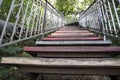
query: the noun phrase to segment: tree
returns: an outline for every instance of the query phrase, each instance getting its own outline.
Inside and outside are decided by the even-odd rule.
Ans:
[[[73,1],[69,0],[56,0],[56,1],[55,5],[57,9],[65,15],[67,15],[73,13],[75,10],[74,6],[77,4],[77,0],[71,0]]]
[[[68,15],[80,12],[82,10],[86,9],[86,6],[90,5],[93,1],[94,0],[85,0],[82,2],[81,2],[78,0],[56,0],[55,7],[61,12],[65,15]]]

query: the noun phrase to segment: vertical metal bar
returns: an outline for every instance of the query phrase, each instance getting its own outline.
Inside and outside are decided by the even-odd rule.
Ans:
[[[52,27],[52,18],[53,20],[52,13],[52,9],[50,12],[50,27]],[[51,30],[51,29],[50,28],[50,30]]]
[[[19,18],[20,14],[20,13],[22,9],[23,4],[23,0],[22,0],[20,8],[18,12],[16,21],[14,27],[11,38],[11,42],[12,42],[15,34],[17,25],[20,17]],[[28,7],[29,2],[28,0],[27,5]]]
[[[35,20],[34,22],[35,18],[36,14],[35,16],[36,12],[35,11],[32,23],[32,27],[30,32],[30,36],[33,36],[34,28],[34,24]]]
[[[44,12],[42,12],[41,22],[40,33],[41,35],[43,33],[43,29],[44,17],[45,7],[45,3],[43,7]]]
[[[101,25],[100,27],[101,23],[102,22],[98,22],[102,20],[99,19],[101,18],[100,15],[99,9],[100,11],[99,6],[99,1],[96,1],[96,8],[97,14],[97,18],[98,28],[99,26],[98,31],[101,31]]]
[[[41,33],[40,28],[41,30],[42,18],[42,13],[41,8],[42,10],[42,4],[41,0],[40,1],[40,17],[38,29],[38,33],[39,35]]]
[[[111,17],[112,19],[113,27],[115,34],[116,38],[117,37],[117,33],[115,25],[114,16],[113,18],[112,10],[110,4],[111,3],[107,0],[108,5],[110,12]]]
[[[3,0],[0,0],[0,7],[1,7]]]
[[[33,36],[34,34],[34,30],[35,20],[37,12],[36,10],[34,13],[34,14],[33,18],[31,31],[30,36]],[[34,3],[35,5],[35,2]]]
[[[100,22],[101,31],[103,35],[103,39],[106,40],[106,36],[104,35],[105,33],[104,27],[105,29],[105,27],[102,16],[103,15],[102,12],[102,7],[101,9],[102,4],[101,4],[100,0],[98,1],[99,9]],[[102,24],[102,25],[101,26],[101,24]]]
[[[44,7],[44,11],[43,24],[41,30],[41,35],[42,33],[41,40],[44,36],[44,32],[46,24],[46,17],[47,5],[48,4],[47,0],[46,0],[45,9]]]
[[[33,3],[31,8],[30,12],[31,10],[30,15],[28,19],[28,23],[26,32],[25,37],[27,37],[29,33],[29,27],[31,23],[30,23],[33,12],[33,5],[34,5]],[[29,34],[29,36],[30,36],[30,35]]]
[[[104,0],[102,0],[101,3],[101,7],[103,16],[105,27],[105,33],[108,34],[107,21],[105,13],[104,7],[103,7],[105,3],[104,4]]]
[[[108,14],[107,6],[105,2],[104,7],[105,5],[105,10],[108,23],[108,26],[110,31],[110,35],[112,35],[112,30],[110,20]]]
[[[120,30],[120,21],[117,11],[116,6],[114,1],[112,0],[113,5],[115,13],[117,20],[119,28]]]
[[[25,13],[22,20],[22,24],[20,32],[19,39],[21,39],[22,38],[23,30],[26,28],[24,27],[25,23],[26,17],[28,9],[28,5],[26,9],[25,8]]]
[[[38,34],[42,33],[41,32],[41,28],[42,20],[42,12],[40,12],[40,17],[38,29]]]
[[[98,21],[98,17],[97,8],[97,4],[95,2],[95,24],[96,30],[99,30]]]
[[[8,15],[3,29],[0,39],[0,45],[2,44],[3,36],[4,38],[5,31],[7,27],[7,24],[9,20],[11,14],[14,6],[15,0],[12,0],[12,2]]]
[[[36,26],[34,34],[37,35],[37,34],[38,30],[37,32],[38,26],[40,24],[38,24],[40,17],[40,9],[38,9],[37,17]],[[37,5],[39,8],[38,0],[37,1]]]
[[[120,3],[120,0],[117,1]]]
[[[46,21],[48,21],[50,20],[46,20],[46,10],[48,9],[49,12],[54,12],[48,16],[51,17],[51,21],[53,22],[50,23],[49,21],[49,28],[48,26],[47,29],[50,30],[54,28],[52,27],[58,28],[61,24],[62,25],[63,20],[62,22],[62,20],[63,16],[58,14],[61,14],[46,0],[46,3],[45,3],[40,0],[40,7],[39,10],[41,10],[41,11],[36,11],[34,13],[34,4],[36,7],[35,3],[36,5],[36,1],[37,1],[37,7],[38,5],[38,0],[31,0],[27,0],[27,1],[24,5],[24,1],[26,0],[20,0],[21,1],[20,4],[15,4],[16,0],[12,0],[11,2],[13,3],[10,5],[10,7],[6,20],[5,25],[3,27],[2,33],[0,37],[0,47],[3,46],[9,45],[14,43],[19,42],[24,40],[29,39],[33,37],[37,37],[36,36],[39,35],[40,31],[40,28],[42,28],[41,30],[43,30],[40,32],[44,34],[45,27],[46,25]],[[16,18],[15,23],[12,24],[12,28],[13,26],[10,38],[10,40],[4,43],[2,42],[3,40],[4,35],[6,31],[8,23],[9,23],[9,20],[11,16],[11,13],[14,11],[15,7],[20,7],[16,9],[18,9],[17,15],[14,17]],[[16,30],[18,26],[20,27],[20,31],[19,31],[20,33],[17,40],[14,40],[14,37],[16,33]],[[28,36],[30,29],[29,31],[31,24],[32,26],[32,30],[31,28],[32,34],[34,29],[35,29],[34,36],[32,35],[30,35]],[[40,12],[39,15],[37,15],[38,18],[36,20],[36,14],[39,12]],[[0,0],[0,7],[1,5],[3,1],[4,0]],[[23,11],[22,18],[21,20],[21,16],[20,16],[22,11]],[[19,21],[22,21],[21,24],[18,24]],[[37,31],[38,27],[37,25],[39,25],[39,31]],[[52,19],[53,17],[50,16],[52,15],[54,16],[54,19]],[[25,35],[23,35],[24,31],[25,29]],[[40,9],[41,8],[45,11],[41,12],[43,11]],[[53,23],[54,26],[52,26],[52,24],[50,24]],[[44,7],[44,9],[41,7],[42,6]],[[33,4],[30,3],[34,2],[33,3]],[[28,10],[29,8],[30,10],[30,11]],[[35,33],[39,32],[38,33],[38,34]],[[48,7],[46,6],[49,5]],[[33,22],[32,20],[33,18]],[[36,21],[36,24],[35,22]],[[34,23],[31,23],[32,22]],[[42,27],[41,26],[42,24]],[[34,27],[35,26],[37,27]],[[25,37],[22,37],[23,36]]]

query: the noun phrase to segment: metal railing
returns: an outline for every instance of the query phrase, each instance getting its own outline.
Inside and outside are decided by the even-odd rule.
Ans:
[[[116,38],[116,39],[120,39],[120,1],[118,0],[95,0],[86,11],[80,13],[79,16],[79,25],[83,26],[81,27],[89,28],[89,29],[94,31],[97,32],[102,33],[104,36],[104,41],[106,38],[106,36],[110,36]]]
[[[8,0],[11,2],[9,2],[6,0],[0,0],[0,47],[1,47],[12,44],[18,42],[35,37],[42,35],[42,36],[46,33],[48,33],[55,30],[64,25],[64,16],[60,13],[46,0]]]

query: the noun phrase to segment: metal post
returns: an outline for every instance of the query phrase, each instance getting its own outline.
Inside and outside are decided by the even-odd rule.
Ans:
[[[46,17],[47,5],[48,4],[47,0],[45,0],[46,2],[44,11],[43,24],[41,30],[41,34],[42,34],[41,39],[41,41],[44,36],[44,34],[46,23]]]
[[[0,7],[1,7],[3,0],[0,0]]]
[[[102,16],[104,16],[102,10],[103,12],[102,5],[101,1],[100,0],[98,4],[99,4],[100,11],[99,9],[100,13],[99,12],[100,16],[100,21],[102,24],[101,26],[100,24],[102,35],[103,33],[103,39],[106,40],[106,36],[104,35],[105,33],[105,26],[103,18],[104,19]]]
[[[2,33],[0,37],[0,45],[2,44],[3,36],[4,38],[5,31],[7,27],[7,24],[9,20],[11,14],[14,6],[15,0],[13,0],[11,6],[7,17],[6,20]]]

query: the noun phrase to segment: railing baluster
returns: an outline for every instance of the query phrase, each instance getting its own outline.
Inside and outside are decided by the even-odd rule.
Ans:
[[[25,8],[25,13],[22,20],[21,31],[20,29],[19,41],[22,37],[23,31],[25,29],[24,25],[25,26],[26,17],[28,9],[28,4],[26,10]]]
[[[42,19],[42,11],[38,12],[40,13],[40,17],[38,18],[40,18],[39,22],[38,31],[38,35],[41,34],[41,29],[42,25],[41,27]],[[41,0],[40,1],[40,8],[41,10],[42,6]]]
[[[12,2],[8,15],[3,29],[2,33],[0,37],[0,46],[2,43],[5,32],[6,28],[7,28],[7,24],[9,20],[11,14],[15,3],[15,0],[12,0]]]
[[[35,21],[37,12],[35,10],[33,17],[32,24],[31,33],[30,31],[30,36],[33,36],[34,30]],[[35,2],[32,3],[35,4]],[[35,6],[35,8],[36,8],[36,7]]]
[[[44,34],[46,23],[46,17],[47,7],[48,3],[47,0],[46,1],[44,8],[44,15],[43,20],[43,24],[41,28],[41,35],[42,33],[41,40],[44,36]]]
[[[106,16],[108,24],[108,27],[110,31],[110,35],[112,35],[112,30],[110,21],[107,8],[106,2],[104,5],[105,9]]]
[[[116,37],[117,37],[117,33],[115,23],[112,11],[110,4],[111,3],[107,0],[108,6],[110,12],[111,20],[112,18],[113,28],[114,32]]]
[[[0,0],[0,7],[1,7],[3,0]]]
[[[118,24],[119,30],[120,28],[120,21],[117,11],[116,6],[114,1],[112,0],[113,5],[116,17]]]
[[[20,18],[19,15],[20,17],[20,13],[22,9],[23,3],[23,2],[22,0],[20,7],[20,8],[18,12],[16,21],[14,27],[13,32],[11,38],[11,42],[12,42],[15,34],[17,25]],[[27,7],[28,7],[29,2],[28,0]]]
[[[46,0],[20,0],[20,2],[15,0],[12,0],[10,6],[6,20],[7,21],[5,21],[0,18],[1,24],[2,22],[2,28],[4,28],[0,30],[3,32],[0,32],[0,47],[2,47],[12,44],[28,39],[35,37],[40,36],[44,37],[44,34],[55,30],[55,29],[60,27],[60,25],[63,25],[63,21],[62,20],[64,16],[60,13]],[[48,16],[50,18],[46,19],[46,11],[47,9],[49,14],[50,13]],[[4,5],[1,4],[4,2],[4,0],[0,0],[0,8],[1,6],[1,5],[4,6]],[[11,29],[10,31],[6,31],[8,30],[8,24],[10,25]],[[46,21],[48,25],[46,27]],[[13,18],[14,16],[14,19],[11,19],[11,17]],[[4,33],[8,32],[7,33],[7,34]],[[12,22],[9,22],[10,21]],[[53,28],[54,27],[56,28]],[[7,37],[8,36],[10,37]],[[7,41],[4,41],[5,40]]]
[[[85,11],[81,12],[80,11],[79,17],[80,15],[79,20],[79,25],[82,25],[82,27],[87,27],[89,25],[90,30],[97,32],[104,34],[103,35],[104,40],[106,40],[106,36],[110,36],[117,39],[120,39],[120,34],[119,36],[120,30],[120,20],[119,18],[120,14],[118,14],[117,10],[118,10],[115,4],[115,0],[95,0]],[[117,2],[119,2],[118,0]]]
[[[108,30],[107,25],[108,27],[107,22],[107,21],[104,8],[103,7],[104,3],[105,5],[104,1],[101,1],[101,5],[103,5],[101,7],[103,16],[105,27],[104,25],[105,29],[105,33],[109,34],[108,33]]]
[[[30,11],[30,16],[28,18],[27,30],[26,31],[25,37],[30,36],[29,28],[31,23],[30,23],[33,12],[33,8],[34,10],[33,5],[34,5],[33,3]],[[32,2],[33,2],[33,1],[32,0]]]

